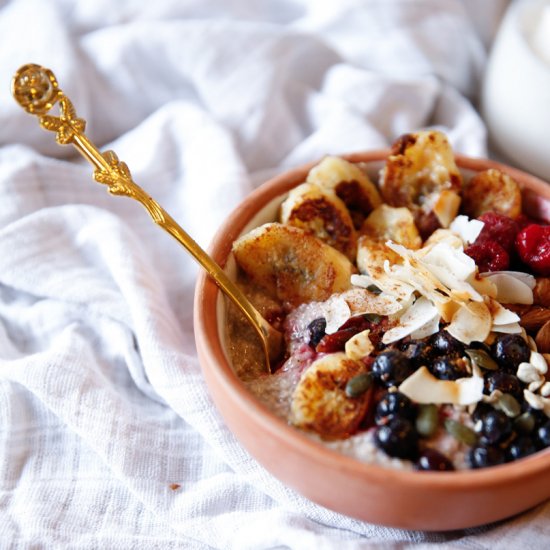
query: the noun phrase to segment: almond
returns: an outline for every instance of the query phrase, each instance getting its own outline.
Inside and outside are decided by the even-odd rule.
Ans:
[[[520,323],[527,331],[536,331],[540,329],[546,322],[550,321],[550,308],[546,307],[534,306],[519,314],[521,318]]]
[[[536,336],[535,341],[537,346],[538,352],[543,354],[550,353],[550,321],[547,321],[539,330]]]
[[[534,304],[540,305],[544,307],[550,308],[550,277],[537,277],[536,281],[536,285],[533,291]]]

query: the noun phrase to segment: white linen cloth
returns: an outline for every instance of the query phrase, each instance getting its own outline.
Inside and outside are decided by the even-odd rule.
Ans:
[[[12,100],[7,86],[19,65],[34,62],[50,67],[88,125],[87,134],[102,150],[113,149],[129,166],[135,181],[160,202],[202,246],[207,246],[217,227],[246,194],[272,174],[328,154],[385,147],[401,133],[433,125],[447,132],[456,150],[473,155],[486,155],[485,127],[473,107],[483,73],[488,44],[506,2],[413,1],[310,0],[152,1],[0,1],[0,548],[299,548],[544,548],[550,537],[550,504],[542,505],[516,518],[491,526],[450,533],[409,532],[360,522],[317,506],[276,481],[243,450],[224,424],[210,399],[195,355],[192,321],[192,296],[197,267],[178,244],[157,228],[135,201],[111,196],[91,178],[91,169],[68,147],[62,147]]]

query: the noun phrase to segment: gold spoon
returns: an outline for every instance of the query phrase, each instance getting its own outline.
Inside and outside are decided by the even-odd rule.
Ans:
[[[270,363],[280,357],[282,346],[282,335],[268,323],[234,282],[230,280],[224,271],[175,221],[163,208],[132,180],[129,169],[125,163],[120,161],[113,151],[100,152],[84,134],[86,122],[78,117],[72,103],[59,87],[55,75],[50,70],[35,64],[26,64],[17,71],[12,80],[12,93],[16,100],[27,112],[39,116],[40,125],[45,129],[56,132],[56,140],[59,145],[72,144],[95,168],[93,176],[98,183],[107,184],[110,194],[130,197],[140,202],[147,211],[154,222],[179,242],[208,273],[223,292],[243,313],[261,339],[267,370],[271,372]],[[47,115],[55,104],[59,103],[59,116]]]

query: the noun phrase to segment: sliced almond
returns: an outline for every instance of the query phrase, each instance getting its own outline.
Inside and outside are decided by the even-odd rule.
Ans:
[[[509,273],[503,272],[489,272],[482,275],[496,285],[497,291],[496,299],[501,303],[508,304],[525,304],[529,305],[533,303],[533,292],[527,282]]]

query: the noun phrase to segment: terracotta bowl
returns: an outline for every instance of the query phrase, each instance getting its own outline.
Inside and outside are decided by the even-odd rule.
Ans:
[[[454,472],[421,472],[392,470],[363,463],[324,447],[275,416],[252,395],[236,376],[224,352],[223,339],[223,307],[218,288],[204,272],[199,276],[196,288],[194,318],[197,348],[204,375],[213,399],[228,426],[253,457],[277,478],[309,499],[332,510],[364,521],[407,529],[444,530],[472,527],[508,517],[532,507],[550,497],[550,448],[531,456],[509,464],[478,470]],[[304,181],[311,164],[287,172],[265,183],[244,200],[217,232],[210,249],[211,254],[220,265],[226,265],[233,241],[252,225],[264,222],[258,212],[273,210],[291,188]],[[457,163],[466,175],[494,166],[507,172],[520,183],[524,191],[526,210],[550,221],[550,185],[530,175],[488,160],[472,159],[457,155]],[[347,160],[366,162],[375,176],[389,151],[375,151],[346,156]]]

